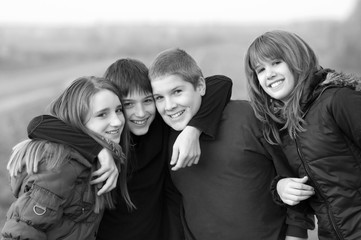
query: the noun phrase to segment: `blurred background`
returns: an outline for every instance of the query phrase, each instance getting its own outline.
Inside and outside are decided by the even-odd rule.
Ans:
[[[212,1],[182,0],[184,1],[163,0],[143,1],[139,0],[129,1],[105,0],[101,1],[69,0],[56,1],[36,0],[14,0],[1,3],[0,19],[0,165],[0,230],[3,226],[7,210],[13,199],[9,185],[9,180],[6,165],[13,145],[27,137],[26,132],[27,124],[34,116],[45,113],[47,105],[73,80],[80,76],[91,75],[102,75],[105,69],[117,59],[127,57],[136,58],[149,65],[156,54],[165,49],[175,47],[183,48],[194,57],[202,69],[205,76],[220,74],[229,76],[234,81],[232,99],[247,99],[243,62],[245,52],[252,41],[258,36],[268,30],[281,29],[295,32],[310,44],[318,56],[322,66],[349,73],[361,75],[361,13],[361,0],[307,0],[299,1],[277,0],[264,0],[242,1],[232,0]],[[313,230],[310,239],[317,239]]]

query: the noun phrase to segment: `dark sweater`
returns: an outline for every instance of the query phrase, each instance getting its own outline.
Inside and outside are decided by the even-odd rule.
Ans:
[[[184,214],[181,216],[185,231],[186,239],[207,240],[228,240],[251,239],[276,240],[285,238],[287,228],[286,221],[286,209],[274,204],[270,190],[270,186],[276,172],[273,161],[280,161],[284,155],[267,145],[263,137],[260,126],[249,103],[245,101],[231,101],[225,108],[215,140],[200,140],[202,154],[198,165],[171,172],[173,183],[180,193],[182,206]],[[180,132],[171,131],[170,147]],[[291,223],[290,228],[300,225],[297,223]],[[301,236],[308,232],[305,228]],[[173,212],[180,212],[177,208]],[[170,221],[177,223],[177,219]],[[300,234],[291,234],[295,237]]]

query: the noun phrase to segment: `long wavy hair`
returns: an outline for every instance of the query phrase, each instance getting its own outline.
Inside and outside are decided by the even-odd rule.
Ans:
[[[281,130],[287,129],[289,135],[293,138],[300,132],[305,131],[301,101],[307,82],[311,81],[313,74],[320,69],[317,58],[314,52],[306,42],[297,35],[290,32],[276,30],[265,33],[254,40],[249,47],[245,57],[245,72],[247,80],[247,86],[251,104],[255,112],[256,117],[263,123],[263,134],[266,140],[272,144],[280,144],[281,140],[279,132]],[[285,102],[272,98],[264,91],[259,83],[255,69],[255,66],[261,62],[273,60],[281,60],[285,62],[294,76],[295,82],[295,87]]]
[[[88,76],[90,77],[81,77],[72,82],[60,96],[51,103],[50,108],[50,113],[73,127],[82,131],[90,136],[101,145],[111,151],[120,171],[118,181],[122,196],[129,208],[135,208],[128,194],[126,177],[127,175],[127,158],[130,144],[129,143],[129,131],[125,120],[123,131],[121,135],[121,139],[119,144],[115,143],[88,129],[85,125],[89,118],[89,114],[91,110],[91,101],[94,95],[100,91],[105,89],[112,92],[121,99],[117,87],[110,81],[101,77]],[[111,192],[98,196],[96,193],[97,189],[93,190],[96,200],[96,210],[106,207],[110,208],[114,208],[114,196],[111,196]],[[93,166],[93,171],[96,170]]]

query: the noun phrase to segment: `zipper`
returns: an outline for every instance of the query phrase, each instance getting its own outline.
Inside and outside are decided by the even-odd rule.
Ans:
[[[326,198],[321,192],[319,186],[315,180],[313,179],[308,166],[304,161],[303,155],[300,150],[299,147],[296,136],[294,136],[294,142],[295,142],[298,155],[299,156],[306,173],[310,180],[313,184],[315,186],[315,190],[322,198],[325,204],[326,204],[328,217],[334,230],[337,235],[338,238],[340,239],[344,239],[340,233],[339,232],[337,227],[336,226],[335,221],[333,217],[333,214],[331,214],[330,209],[330,205],[326,199]]]

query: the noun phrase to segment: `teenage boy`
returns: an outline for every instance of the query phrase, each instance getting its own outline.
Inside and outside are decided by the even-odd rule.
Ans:
[[[105,73],[105,77],[109,79],[117,85],[123,98],[123,106],[128,126],[130,130],[133,145],[130,156],[130,165],[128,183],[128,189],[130,197],[137,209],[130,212],[123,201],[119,201],[115,210],[106,210],[99,229],[97,239],[147,240],[172,239],[167,235],[168,223],[164,218],[165,214],[165,196],[164,187],[167,177],[168,152],[167,148],[170,129],[156,112],[151,86],[148,77],[148,69],[143,63],[134,59],[120,59],[109,66]],[[230,97],[232,82],[227,78],[220,76],[214,76],[207,79],[209,90],[206,95],[207,99],[202,106],[198,114],[189,122],[187,130],[192,132],[172,149],[177,153],[173,158],[174,170],[188,166],[198,160],[199,154],[190,148],[199,146],[198,141],[200,130],[210,138],[215,135],[216,127],[226,103]],[[31,137],[44,138],[49,140],[67,142],[89,158],[95,158],[97,153],[94,149],[98,149],[97,143],[87,136],[72,129],[56,118],[49,116],[32,133]],[[207,120],[210,118],[215,119],[215,123]],[[189,130],[190,126],[196,127]],[[62,131],[56,131],[59,127]]]
[[[180,211],[186,239],[209,240],[269,239],[267,240],[285,239],[286,234],[291,239],[298,239],[307,238],[307,227],[312,228],[312,221],[310,226],[297,221],[286,224],[286,209],[276,205],[273,201],[270,190],[271,183],[275,176],[275,169],[272,159],[284,157],[268,145],[262,136],[261,129],[251,107],[247,101],[230,101],[225,108],[214,140],[200,139],[201,150],[202,154],[198,165],[176,171],[171,171],[171,177],[175,186],[180,194],[180,200],[181,211],[175,208],[173,217]],[[206,85],[201,70],[193,58],[184,51],[179,49],[169,49],[159,54],[149,68],[149,76],[157,109],[162,118],[173,130],[171,131],[169,145],[173,144],[180,131],[182,131],[199,110],[206,91]]]

